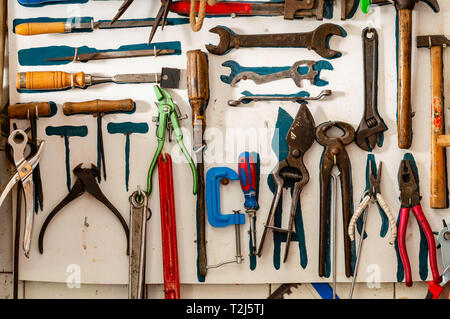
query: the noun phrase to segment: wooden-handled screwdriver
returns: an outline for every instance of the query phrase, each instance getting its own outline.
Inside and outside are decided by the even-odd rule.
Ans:
[[[199,50],[187,51],[187,79],[188,95],[192,110],[193,140],[195,145],[193,145],[197,167],[198,184],[197,193],[197,242],[198,258],[197,263],[199,276],[206,277],[207,269],[206,243],[205,224],[205,187],[204,174],[203,151],[205,147],[205,143],[203,139],[203,135],[206,127],[206,120],[205,113],[209,98],[209,86],[208,63],[206,54]]]
[[[161,87],[168,88],[179,88],[180,69],[162,68],[161,73],[124,74],[120,74],[109,77],[98,76],[87,74],[81,72],[73,74],[59,71],[47,71],[21,72],[17,73],[16,80],[16,88],[20,90],[61,90],[75,87],[82,88],[96,84],[112,82],[117,84],[134,83],[159,83]]]
[[[106,113],[115,112],[130,112],[134,110],[135,104],[133,100],[129,99],[122,100],[97,100],[82,102],[66,102],[63,106],[63,112],[65,115],[84,114],[91,114],[95,117],[97,117],[97,148],[98,152],[97,157],[97,167],[101,170],[103,169],[103,176],[106,181],[106,171],[105,156],[102,129],[102,116]],[[99,180],[100,182],[100,176],[98,176]]]

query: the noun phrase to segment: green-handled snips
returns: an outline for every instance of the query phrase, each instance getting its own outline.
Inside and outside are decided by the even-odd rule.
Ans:
[[[169,93],[155,84],[154,89],[158,102],[156,102],[158,109],[157,129],[156,134],[158,141],[158,146],[155,154],[153,158],[149,169],[147,183],[147,194],[150,195],[152,190],[152,178],[153,172],[164,146],[166,131],[173,131],[175,134],[176,140],[180,148],[187,160],[191,168],[193,176],[193,194],[197,194],[197,171],[192,158],[183,143],[183,136],[179,120],[179,115],[177,111],[178,107],[173,101]]]

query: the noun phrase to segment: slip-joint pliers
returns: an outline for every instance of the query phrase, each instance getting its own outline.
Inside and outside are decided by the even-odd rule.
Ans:
[[[197,194],[197,171],[192,158],[186,148],[183,142],[183,136],[177,110],[177,105],[173,102],[172,98],[168,92],[156,84],[154,87],[155,94],[158,100],[156,103],[158,110],[157,129],[156,134],[158,141],[158,146],[153,158],[148,172],[147,189],[148,196],[150,195],[152,190],[152,175],[158,161],[158,158],[163,149],[165,141],[166,131],[170,128],[175,134],[177,143],[190,165],[193,176],[193,194]]]

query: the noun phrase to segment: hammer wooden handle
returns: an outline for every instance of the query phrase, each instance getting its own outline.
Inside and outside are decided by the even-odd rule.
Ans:
[[[8,117],[11,119],[25,119],[33,117],[46,116],[50,115],[51,109],[50,102],[39,102],[33,103],[24,103],[16,104],[8,106]]]
[[[63,104],[63,111],[65,115],[80,114],[87,114],[104,113],[116,111],[132,111],[134,107],[134,101],[131,99],[125,99],[123,100],[95,100],[83,102],[67,102]]]
[[[71,31],[70,24],[66,24],[65,22],[48,22],[46,23],[24,23],[20,24],[15,27],[15,32],[16,34],[28,36],[31,35],[47,34],[54,33],[66,33]]]
[[[430,189],[431,193],[430,200],[430,208],[448,208],[447,195],[447,177],[445,159],[445,147],[448,146],[445,140],[447,136],[444,135],[444,120],[443,97],[443,63],[442,56],[443,50],[441,46],[434,46],[430,48],[431,56],[431,182]]]
[[[56,71],[38,71],[36,72],[21,72],[17,73],[16,81],[16,85],[17,89],[36,90],[53,90],[64,89],[72,87],[78,87],[82,88],[88,85],[86,79],[86,75],[82,72],[72,74],[64,72]]]
[[[411,146],[412,140],[412,119],[411,96],[411,69],[412,25],[412,10],[408,9],[398,9],[399,24],[398,63],[399,63],[398,68],[398,146],[403,149],[407,149]]]

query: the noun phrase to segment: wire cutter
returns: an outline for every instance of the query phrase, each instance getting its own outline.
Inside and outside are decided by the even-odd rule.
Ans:
[[[197,171],[192,158],[186,148],[183,142],[183,136],[180,123],[180,117],[177,111],[178,109],[177,105],[173,102],[172,98],[168,92],[155,84],[154,89],[158,101],[156,104],[158,108],[157,129],[156,134],[158,141],[158,146],[155,154],[153,158],[148,172],[147,187],[147,192],[150,196],[152,189],[152,177],[154,169],[158,161],[159,156],[163,150],[165,140],[166,130],[172,131],[175,133],[176,139],[179,146],[185,157],[190,165],[193,177],[193,194],[197,194]]]
[[[370,202],[377,202],[388,218],[391,231],[391,236],[389,244],[393,245],[395,241],[397,235],[397,231],[396,222],[394,217],[386,202],[380,192],[380,186],[382,167],[382,162],[380,162],[377,173],[377,177],[373,175],[372,166],[369,162],[369,188],[360,204],[355,213],[352,217],[348,229],[348,234],[351,240],[354,241],[355,235],[355,226],[360,216],[365,210],[368,206]]]
[[[400,164],[398,175],[398,181],[400,190],[401,210],[400,210],[398,234],[398,249],[405,273],[405,282],[408,287],[412,286],[412,281],[411,268],[406,248],[405,238],[409,215],[411,208],[419,224],[425,235],[427,241],[428,247],[429,260],[434,283],[438,284],[443,280],[438,269],[436,255],[436,246],[434,236],[430,226],[424,214],[420,203],[421,197],[419,191],[418,179],[413,169],[409,159],[403,159]]]
[[[25,256],[28,258],[30,249],[32,230],[34,219],[34,204],[35,202],[34,193],[33,172],[39,162],[42,150],[45,142],[37,140],[37,145],[38,147],[36,152],[28,161],[25,157],[25,151],[28,141],[28,137],[24,130],[16,129],[9,135],[8,142],[12,148],[14,163],[16,170],[7,183],[2,186],[0,198],[0,206],[17,182],[21,181],[25,199],[25,227],[23,241],[23,248]]]
[[[162,31],[165,25],[166,25],[168,12],[170,7],[172,3],[172,0],[162,0],[161,2],[161,6],[156,17],[150,34],[148,43],[150,44],[159,25],[161,24],[161,29]],[[111,20],[111,25],[120,18],[123,14],[133,2],[135,0],[126,0],[121,6],[118,11],[118,12],[115,17]]]

